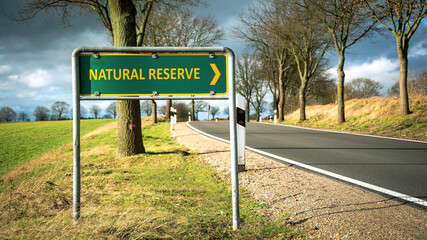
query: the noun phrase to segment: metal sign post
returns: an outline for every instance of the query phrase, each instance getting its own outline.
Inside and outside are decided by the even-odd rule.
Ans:
[[[223,47],[155,47],[151,48],[139,47],[79,47],[73,52],[72,59],[73,95],[73,221],[76,222],[80,217],[80,129],[80,101],[85,100],[216,100],[229,100],[230,122],[231,177],[233,224],[233,230],[239,229],[239,193],[238,178],[236,113],[235,68],[234,52],[230,49]]]
[[[79,69],[79,60],[78,55],[75,50],[72,56],[72,76],[73,80],[72,84],[73,98],[73,222],[75,223],[80,217],[80,189],[81,185],[80,168],[80,92]]]

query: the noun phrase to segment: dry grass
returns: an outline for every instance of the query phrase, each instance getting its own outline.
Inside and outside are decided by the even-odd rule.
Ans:
[[[143,120],[144,143],[148,153],[130,157],[116,159],[116,128],[107,128],[95,135],[91,134],[82,144],[81,165],[81,204],[81,218],[77,224],[72,224],[72,147],[65,147],[45,155],[45,160],[6,179],[1,179],[0,192],[0,238],[7,239],[212,239],[236,238],[240,239],[257,238],[297,238],[301,236],[285,227],[281,221],[272,222],[262,215],[256,214],[257,205],[242,193],[242,214],[245,224],[240,231],[234,232],[231,229],[230,185],[215,178],[216,173],[200,161],[198,156],[172,141],[169,135],[168,124],[148,125],[149,120]]]
[[[358,132],[369,134],[395,137],[427,141],[427,96],[417,95],[419,96],[411,96],[410,101],[410,107],[411,115],[399,115],[399,99],[396,97],[375,97],[367,99],[353,99],[345,102],[346,123],[342,124],[337,124],[337,104],[307,106],[306,110],[307,120],[303,123],[298,123],[299,119],[299,110],[285,116],[285,124],[292,124],[310,127],[338,129],[339,130]]]
[[[81,137],[82,142],[83,141],[93,136],[110,130],[114,128],[117,128],[117,122],[113,122],[96,129],[88,133]]]

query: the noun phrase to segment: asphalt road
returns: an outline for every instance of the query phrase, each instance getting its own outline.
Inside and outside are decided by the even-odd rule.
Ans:
[[[427,200],[427,143],[415,142],[391,139],[346,134],[297,128],[280,125],[253,123],[247,123],[246,134],[247,146],[309,165],[367,183],[424,200]],[[212,135],[229,140],[229,122],[191,122],[191,126]]]

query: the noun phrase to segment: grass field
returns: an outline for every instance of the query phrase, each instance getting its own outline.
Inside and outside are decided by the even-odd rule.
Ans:
[[[169,125],[165,123],[151,125],[144,122],[143,130],[144,142],[147,153],[131,157],[116,159],[116,129],[112,128],[82,141],[81,163],[82,167],[82,195],[81,218],[76,225],[72,223],[72,147],[66,147],[57,152],[50,151],[45,156],[52,159],[40,167],[31,169],[11,179],[3,179],[0,188],[0,237],[7,239],[186,239],[279,239],[304,238],[301,234],[284,226],[285,212],[282,219],[273,220],[262,214],[264,205],[255,203],[247,194],[241,191],[241,229],[232,232],[231,213],[231,198],[230,183],[223,180],[214,169],[206,166],[197,155],[172,141],[168,131]]]
[[[72,143],[72,121],[47,121],[45,122],[36,122],[8,123],[0,124],[0,175],[18,165],[26,162],[30,159],[34,158],[48,151],[59,147],[66,143]],[[99,127],[112,122],[116,120],[108,119],[99,119],[95,120],[81,120],[81,135],[82,135]]]

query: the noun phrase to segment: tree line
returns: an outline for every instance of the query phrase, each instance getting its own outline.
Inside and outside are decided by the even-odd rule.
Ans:
[[[314,101],[318,103],[336,102],[338,107],[338,123],[345,122],[345,109],[344,102],[345,98],[357,96],[356,91],[361,91],[363,86],[371,86],[371,94],[376,94],[381,85],[369,79],[357,79],[345,85],[345,76],[344,67],[348,49],[362,39],[383,31],[392,33],[396,41],[396,47],[400,64],[400,77],[398,89],[400,98],[400,114],[409,114],[408,95],[408,56],[409,42],[423,19],[427,14],[425,6],[425,0],[413,0],[403,1],[385,0],[381,1],[369,0],[322,0],[259,0],[251,6],[248,12],[239,15],[239,25],[233,29],[234,35],[246,42],[250,53],[245,53],[236,63],[237,68],[238,90],[246,99],[248,113],[250,104],[259,116],[263,105],[262,99],[269,91],[273,97],[273,109],[277,111],[279,121],[284,120],[285,112],[297,104],[300,111],[300,121],[306,120],[305,108],[308,101]],[[336,87],[334,80],[330,79],[326,71],[328,62],[325,56],[327,52],[336,52],[338,58]]]
[[[68,120],[72,118],[66,114],[72,113],[72,109],[70,108],[70,104],[64,101],[57,101],[52,104],[50,109],[44,106],[38,106],[34,108],[33,114],[35,118],[35,121],[62,120]],[[80,114],[81,118],[92,118],[96,119],[101,118],[116,118],[117,114],[116,103],[112,102],[105,110],[106,113],[102,116],[102,110],[100,106],[96,104],[90,106],[89,111],[83,106],[80,106]],[[0,122],[25,121],[30,121],[30,117],[26,112],[22,111],[17,114],[12,108],[5,106],[0,109]],[[90,113],[91,115],[87,114]]]
[[[51,105],[50,109],[44,106],[36,106],[33,113],[36,121],[68,120],[73,118],[67,115],[73,113],[69,103],[62,101],[57,101]],[[198,120],[200,112],[210,112],[208,117],[215,118],[220,112],[220,108],[216,106],[210,106],[208,102],[204,101],[195,101],[194,107],[192,111],[191,103],[175,102],[171,105],[178,111],[178,121],[188,121],[188,113],[194,111],[195,117],[191,120]],[[88,111],[84,106],[80,105],[80,119],[96,119],[100,118],[109,119],[117,117],[117,107],[116,102],[111,102],[104,111],[98,104],[91,105]],[[10,107],[5,106],[0,109],[0,122],[26,121],[30,121],[29,115],[23,111],[18,114]],[[145,116],[155,116],[156,120],[158,111],[161,115],[165,115],[170,112],[166,110],[166,105],[161,106],[153,109],[151,100],[146,100],[141,102],[141,113],[145,114]],[[228,107],[222,110],[228,117]]]

